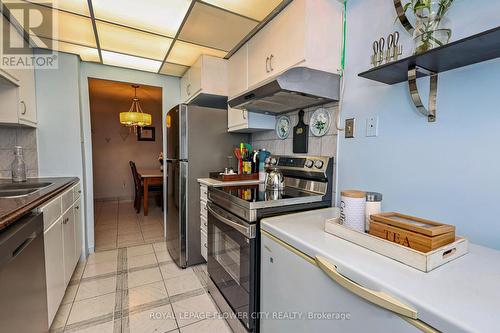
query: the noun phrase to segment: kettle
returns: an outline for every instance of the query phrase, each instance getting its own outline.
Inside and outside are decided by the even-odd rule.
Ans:
[[[284,187],[284,177],[281,171],[276,168],[275,168],[270,171],[267,172],[267,174],[266,185],[267,189],[278,190],[282,190]]]

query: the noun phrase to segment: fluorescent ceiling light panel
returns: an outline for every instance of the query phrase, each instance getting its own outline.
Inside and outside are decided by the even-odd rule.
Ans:
[[[233,12],[253,19],[259,21],[261,21],[279,5],[283,0],[203,0],[203,2],[209,3],[216,6]]]
[[[55,42],[53,45],[54,50],[79,55],[83,61],[96,62],[100,62],[99,54],[97,49],[78,45],[73,44],[64,42]],[[50,44],[48,39],[41,38],[42,43],[43,42],[47,44],[42,44],[36,46],[44,48],[46,47],[44,46]]]
[[[53,17],[55,30],[54,31],[50,25],[38,27],[36,36],[30,33],[33,38],[42,37],[91,47],[96,47],[95,37],[91,20],[90,18],[85,17],[65,12],[54,10],[50,8],[32,4],[33,10],[40,11],[42,17],[47,17],[53,13]],[[23,24],[22,11],[13,10],[12,14],[21,25]],[[24,28],[28,28],[27,24]]]
[[[136,28],[143,30],[174,37],[176,34],[191,3],[191,0],[92,0],[95,17],[99,19],[124,25]]]
[[[97,29],[101,48],[105,50],[130,54],[152,59],[163,60],[172,42],[172,39],[119,26],[98,21],[96,21]]]
[[[87,16],[90,16],[87,0],[55,0],[51,1],[47,0],[28,0],[29,2],[34,3],[40,3],[44,5],[50,5],[55,8]]]
[[[101,51],[104,64],[109,65],[128,68],[151,72],[158,72],[162,63],[159,61],[142,58],[113,52],[105,51],[103,50]]]
[[[215,7],[197,2],[194,6],[182,28],[179,39],[190,42],[218,49],[229,51],[235,47],[258,23],[257,22]]]
[[[181,65],[169,63],[165,62],[162,66],[160,72],[162,74],[170,75],[179,77],[183,76],[189,67]]]
[[[221,58],[223,58],[227,53],[227,52],[214,49],[180,41],[176,41],[167,59],[168,62],[175,63],[187,66],[193,65],[199,57],[202,54],[215,56]]]

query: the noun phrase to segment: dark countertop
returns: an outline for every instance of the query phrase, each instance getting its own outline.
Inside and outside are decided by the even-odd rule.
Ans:
[[[0,231],[17,220],[21,216],[45,203],[79,181],[78,177],[58,177],[56,178],[29,178],[28,181],[21,184],[34,183],[42,183],[47,182],[52,184],[40,190],[25,196],[9,198],[0,198]],[[12,184],[11,179],[0,179],[0,184]]]

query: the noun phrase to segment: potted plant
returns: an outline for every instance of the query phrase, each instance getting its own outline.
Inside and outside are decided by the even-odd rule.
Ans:
[[[452,32],[448,27],[449,21],[445,16],[448,11],[454,2],[454,0],[412,0],[403,7],[405,12],[412,10],[416,17],[416,25],[413,37],[415,45],[415,54],[423,53],[433,48],[447,44],[451,38]]]

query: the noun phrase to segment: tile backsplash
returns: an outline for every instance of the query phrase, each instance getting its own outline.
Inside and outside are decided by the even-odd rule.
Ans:
[[[338,103],[321,106],[330,111],[331,119],[330,129],[327,134],[321,137],[316,137],[309,131],[308,146],[308,151],[307,155],[336,156],[337,144],[337,130],[335,126],[335,116],[338,109]],[[287,139],[283,140],[279,139],[274,130],[252,133],[251,138],[251,143],[253,148],[258,149],[264,148],[274,154],[279,155],[293,155],[293,129],[292,129]],[[310,126],[310,118],[312,114],[318,107],[305,109],[304,120],[305,123]],[[296,126],[298,121],[298,110],[287,114],[291,120],[292,127]]]
[[[11,178],[11,164],[14,158],[13,150],[14,146],[22,146],[24,151],[24,158],[27,168],[27,177],[38,177],[37,144],[36,129],[30,128],[16,128],[0,126],[0,178]]]

